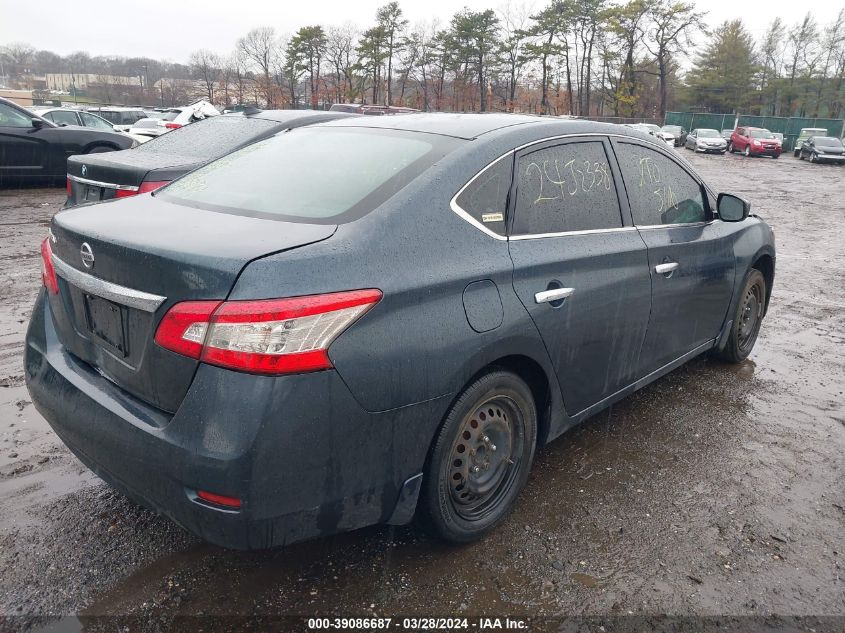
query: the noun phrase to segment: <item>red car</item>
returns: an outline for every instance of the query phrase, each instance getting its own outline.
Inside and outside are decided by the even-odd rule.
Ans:
[[[775,159],[779,157],[782,151],[782,146],[780,141],[768,130],[763,128],[747,127],[738,127],[732,132],[727,150],[732,153],[739,151],[744,153],[745,156],[764,155],[772,156]]]

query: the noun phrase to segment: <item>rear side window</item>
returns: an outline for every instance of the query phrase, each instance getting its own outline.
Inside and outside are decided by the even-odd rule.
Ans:
[[[661,153],[640,145],[625,143],[619,143],[616,148],[620,168],[627,192],[635,225],[641,226],[692,223],[707,221],[707,215],[702,194],[702,187],[689,173],[673,160]]]
[[[604,146],[601,141],[567,143],[542,149],[520,157],[517,163],[518,188],[513,229],[514,234],[538,234],[616,228],[622,226],[619,202]]]
[[[456,198],[455,202],[460,209],[469,215],[478,223],[487,229],[501,235],[505,235],[505,215],[507,207],[508,195],[511,186],[513,163],[512,155],[508,155],[492,164],[470,181]]]
[[[332,224],[354,220],[379,206],[464,141],[444,136],[388,130],[325,127],[321,128],[299,128],[250,145],[190,173],[163,189],[160,194],[163,199],[204,209],[254,217],[311,223]]]
[[[107,120],[114,124],[120,124],[120,113],[111,111],[101,111],[96,113],[98,114]]]
[[[50,113],[52,116],[52,120],[57,123],[64,123],[70,125],[79,125],[79,121],[77,120],[77,116],[75,112],[58,110]]]
[[[136,151],[143,153],[166,153],[200,158],[205,161],[225,154],[255,139],[270,134],[282,126],[277,122],[254,118],[249,118],[242,115],[222,115],[208,118],[191,125],[179,128],[158,137],[137,147]]]

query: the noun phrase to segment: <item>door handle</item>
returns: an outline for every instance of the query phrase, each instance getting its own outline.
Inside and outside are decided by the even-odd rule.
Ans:
[[[558,301],[566,298],[570,296],[574,293],[575,288],[554,288],[535,293],[535,302],[539,304],[541,303]]]
[[[675,262],[668,262],[656,265],[654,269],[656,273],[661,274],[666,274],[671,273],[679,267],[679,263]]]

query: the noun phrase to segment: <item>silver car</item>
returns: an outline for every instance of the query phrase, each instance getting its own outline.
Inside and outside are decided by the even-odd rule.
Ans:
[[[692,130],[687,136],[684,148],[691,149],[697,152],[725,154],[727,149],[727,143],[718,130],[706,128]]]

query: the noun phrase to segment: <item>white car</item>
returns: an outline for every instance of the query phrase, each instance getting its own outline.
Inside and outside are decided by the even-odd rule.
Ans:
[[[146,113],[141,108],[133,107],[103,106],[104,107],[89,108],[88,111],[101,117],[109,121],[114,127],[115,131],[128,132],[133,125],[138,121],[146,117]]]
[[[210,103],[206,101],[198,101],[188,106],[172,108],[163,113],[163,116],[154,118],[150,117],[137,121],[130,130],[131,134],[142,135],[150,138],[156,137],[194,122],[212,116],[216,116],[221,113]]]
[[[660,127],[654,124],[640,123],[634,124],[626,124],[630,127],[652,135],[665,142],[674,148],[675,140],[675,136],[671,133],[667,131],[663,131]]]

